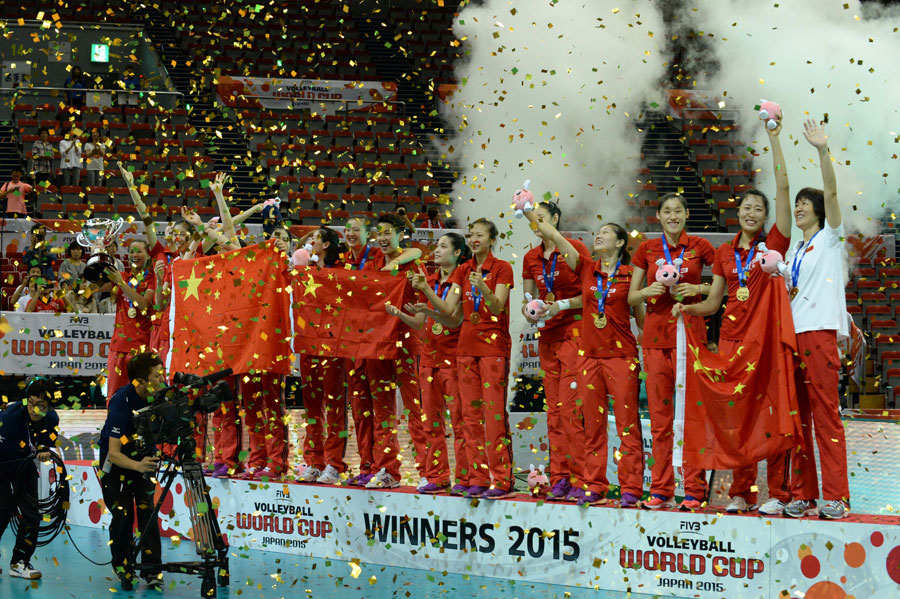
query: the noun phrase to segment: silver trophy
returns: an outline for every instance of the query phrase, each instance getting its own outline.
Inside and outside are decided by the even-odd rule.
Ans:
[[[98,284],[107,282],[108,278],[105,271],[108,267],[115,269],[115,258],[106,253],[106,248],[115,241],[120,232],[125,227],[125,221],[121,219],[94,218],[86,221],[82,228],[82,232],[77,235],[76,240],[78,244],[90,249],[91,253],[84,272],[84,276],[87,280]]]

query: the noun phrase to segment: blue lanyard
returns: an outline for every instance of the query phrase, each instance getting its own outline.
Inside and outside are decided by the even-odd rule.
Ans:
[[[473,299],[474,304],[473,313],[477,313],[479,310],[483,297],[483,296],[479,289],[473,284],[471,286],[471,291]],[[473,256],[473,263],[475,259]]]
[[[796,288],[798,284],[801,263],[806,252],[806,248],[809,248],[815,238],[821,230],[820,228],[810,239],[809,242],[801,242],[795,254],[791,269],[792,281],[792,287]]]
[[[441,294],[441,299],[445,301],[452,285],[448,285],[444,290],[443,294]],[[435,282],[434,291],[437,296],[438,295],[441,284],[439,279]]]
[[[755,253],[757,242],[761,234],[760,232],[751,244],[751,248],[747,256],[746,261],[743,265],[738,252],[736,248],[734,251],[736,266],[738,273],[738,278],[739,286],[744,287],[748,276],[749,267],[753,260]]]
[[[674,265],[671,256],[668,246],[667,240],[664,235],[661,240],[666,262],[666,263],[670,265]],[[683,247],[679,256],[679,259],[683,259],[686,247]]]
[[[549,275],[546,269],[546,260],[542,260],[542,267],[544,283],[548,294],[553,292],[556,265],[559,254],[555,251],[553,258]]]
[[[603,315],[605,310],[605,304],[607,297],[621,264],[621,261],[618,261],[614,270],[607,280],[607,283],[600,296],[598,299],[598,313]],[[596,275],[597,283],[597,290],[601,289],[602,276],[599,274]]]
[[[370,251],[371,247],[367,245],[358,267],[358,270],[363,270],[364,267],[367,261],[368,255]]]

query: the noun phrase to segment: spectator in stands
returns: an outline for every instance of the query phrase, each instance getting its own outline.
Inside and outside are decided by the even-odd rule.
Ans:
[[[129,64],[125,69],[118,83],[118,87],[127,91],[116,94],[118,105],[122,106],[129,105],[134,106],[138,104],[139,91],[141,90],[141,81],[140,76],[135,73],[135,64]]]
[[[75,313],[100,313],[100,308],[98,294],[95,287],[84,280],[76,280],[66,295],[70,306]]]
[[[0,198],[7,198],[6,218],[27,217],[26,196],[32,192],[32,186],[21,180],[23,169],[19,166],[13,166],[11,173],[11,180],[3,184],[0,188]]]
[[[419,229],[442,229],[446,228],[444,222],[440,218],[439,208],[435,206],[430,206],[427,211],[427,219],[419,225]]]
[[[53,171],[52,166],[55,150],[49,139],[49,130],[45,127],[39,128],[39,139],[33,143],[32,150],[32,160],[35,186],[44,182],[53,183]]]
[[[42,276],[48,280],[55,280],[53,264],[53,259],[46,241],[47,231],[43,225],[36,224],[31,228],[30,248],[23,254],[23,263],[30,268],[35,267],[40,268]]]
[[[62,171],[63,185],[76,186],[80,185],[80,180],[81,170],[83,166],[82,161],[82,145],[78,137],[69,130],[61,141],[59,147],[61,158],[60,167]]]
[[[61,285],[71,287],[83,276],[86,264],[83,260],[83,247],[73,240],[67,247],[66,252],[66,258],[61,264],[58,271],[58,278]]]
[[[30,273],[24,278],[11,297],[10,305],[13,312],[20,312],[24,313],[28,304],[33,296],[37,294],[37,280],[40,275],[32,275]],[[37,270],[39,274],[39,269],[35,269]]]
[[[99,129],[95,128],[91,132],[90,140],[84,146],[83,156],[86,172],[86,184],[90,187],[101,186],[103,183],[102,178],[104,166],[104,159],[106,152],[106,146]]]
[[[73,65],[70,70],[70,76],[65,80],[64,87],[73,90],[83,90],[87,88],[86,82],[86,78],[82,71],[81,66]],[[69,91],[67,94],[67,102],[70,107],[80,109],[84,106],[85,94],[83,91]]]
[[[73,311],[65,294],[54,281],[49,281],[41,277],[37,277],[34,293],[30,298],[27,304],[25,311],[30,313],[37,312],[51,312],[56,313]]]
[[[117,271],[123,272],[125,271],[125,267],[123,262],[119,259],[118,254],[118,242],[114,241],[107,246],[105,250],[108,255],[114,258],[115,262],[115,267]]]

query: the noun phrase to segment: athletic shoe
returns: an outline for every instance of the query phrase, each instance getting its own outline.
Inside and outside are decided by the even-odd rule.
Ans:
[[[242,480],[255,480],[256,473],[262,468],[251,467],[246,469],[243,473],[236,477]]]
[[[566,496],[565,501],[578,502],[585,497],[585,490],[577,487],[573,487]]]
[[[783,515],[795,518],[800,518],[806,516],[812,516],[817,515],[816,502],[814,501],[800,500],[794,500],[787,505],[784,510]]]
[[[219,463],[214,463],[208,467],[203,469],[203,475],[207,477],[212,477],[217,468],[224,465]]]
[[[429,482],[426,478],[422,477],[424,478],[420,478],[416,486],[416,490],[420,492],[423,488],[429,484]]]
[[[476,498],[482,496],[488,489],[487,487],[476,485],[468,487],[466,495],[471,498]]]
[[[622,508],[633,508],[638,506],[641,498],[631,493],[626,492],[623,493],[619,502],[619,506]]]
[[[577,506],[592,505],[601,505],[606,504],[608,500],[604,495],[590,491],[583,492],[581,497],[577,499]]]
[[[484,499],[491,500],[501,499],[510,496],[514,494],[514,490],[505,490],[498,488],[490,488],[482,493],[480,497]]]
[[[254,475],[254,480],[259,481],[270,482],[274,482],[280,480],[280,476],[278,472],[269,467],[265,467],[256,471]]]
[[[379,472],[372,476],[371,480],[366,485],[366,489],[390,489],[400,487],[400,482],[395,479],[383,468]]]
[[[42,573],[34,568],[29,562],[21,562],[21,561],[10,565],[9,576],[34,580],[42,578]]]
[[[211,473],[211,477],[218,478],[229,478],[228,467],[225,463],[217,463]]]
[[[321,470],[312,466],[307,465],[296,479],[297,483],[315,483],[319,477],[323,474]]]
[[[786,504],[780,500],[775,498],[770,498],[758,510],[761,515],[768,516],[781,516],[785,510]]]
[[[737,496],[732,499],[725,509],[726,513],[736,514],[749,512],[757,509],[757,504],[750,505],[743,497]]]
[[[701,508],[702,504],[700,500],[698,500],[688,494],[684,499],[679,506],[679,510],[684,511],[695,511]]]
[[[465,485],[457,483],[449,490],[450,495],[460,496],[468,494],[469,490],[469,487]]]
[[[145,579],[148,590],[149,589],[162,591],[164,582],[162,573],[158,574],[158,575]]]
[[[348,481],[348,485],[353,486],[358,486],[365,487],[371,479],[373,475],[370,473],[361,473],[356,476],[352,478]]]
[[[830,519],[830,520],[843,518],[848,514],[850,510],[849,506],[843,500],[833,500],[828,502],[819,509],[818,512],[819,517],[823,519]]]
[[[134,586],[134,574],[130,573],[117,573],[120,584],[122,591],[132,591]]]
[[[641,502],[641,507],[644,509],[654,510],[661,509],[671,509],[675,507],[674,501],[662,495],[652,494],[648,500]]]
[[[559,499],[564,499],[567,495],[571,489],[571,484],[567,478],[562,478],[553,485],[551,489],[551,494],[554,498]]]
[[[447,482],[443,484],[433,483],[427,483],[426,485],[422,486],[417,489],[420,493],[427,494],[437,494],[443,492],[448,486]]]
[[[322,484],[337,485],[341,483],[340,473],[333,466],[329,464],[322,473],[316,480],[317,483]]]

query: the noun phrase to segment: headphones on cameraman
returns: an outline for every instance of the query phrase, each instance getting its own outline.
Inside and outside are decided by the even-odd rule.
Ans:
[[[37,382],[41,381],[49,383],[52,381],[48,378],[43,376],[35,376],[30,379],[27,383],[24,389],[24,399],[26,400],[31,397],[31,392],[32,388]],[[54,402],[54,398],[55,397],[52,396],[45,398],[50,402],[51,406]]]

